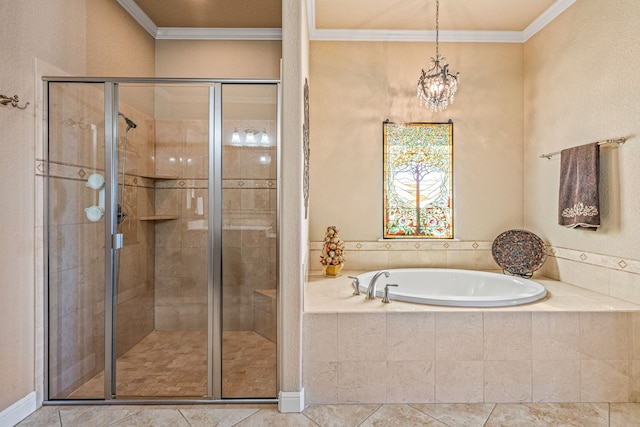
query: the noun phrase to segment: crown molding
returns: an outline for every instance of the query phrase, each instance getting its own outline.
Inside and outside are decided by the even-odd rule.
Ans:
[[[524,30],[522,31],[523,37],[523,42],[527,41],[551,22],[577,1],[575,0],[558,0],[553,4],[535,20]]]
[[[159,27],[155,38],[159,40],[249,40],[282,40],[282,32],[281,28],[190,28],[172,27]]]
[[[331,29],[322,30],[314,29],[310,29],[310,40],[321,41],[349,41],[416,42],[435,42],[436,35],[434,30],[353,30]],[[522,32],[516,31],[463,31],[441,30],[439,33],[439,42],[468,42],[472,43],[476,42],[491,43],[523,43],[523,39]]]
[[[134,0],[116,0],[154,39],[167,40],[282,40],[282,30],[278,28],[200,28],[158,27],[138,5]],[[315,9],[316,0],[307,0],[307,5],[309,25],[309,39],[315,41],[344,41],[435,42],[435,30],[369,30],[347,29],[320,29],[316,28]],[[492,43],[524,43],[556,18],[577,1],[575,0],[557,0],[523,31],[475,31],[467,30],[461,31],[443,30],[439,32],[439,41],[443,42]]]
[[[134,0],[117,0],[118,3],[149,33],[152,37],[157,38],[158,28],[155,24],[141,8],[137,4]]]
[[[282,32],[281,28],[202,28],[162,27],[158,27],[138,5],[134,0],[116,0],[155,40],[169,40],[173,39],[178,40],[282,40]]]
[[[308,5],[309,39],[313,41],[375,41],[404,42],[435,42],[435,30],[364,30],[342,29],[318,29],[316,24],[315,11],[316,0],[307,0]],[[502,31],[440,30],[439,35],[439,41],[444,42],[519,43],[523,43],[541,30],[574,3],[577,0],[557,0],[523,31]]]

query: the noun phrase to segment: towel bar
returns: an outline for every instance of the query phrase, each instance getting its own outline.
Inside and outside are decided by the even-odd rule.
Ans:
[[[621,137],[623,138],[610,139],[596,142],[599,146],[611,144],[615,144],[622,145],[626,142],[626,137]],[[543,154],[539,156],[541,158],[552,159],[550,158],[561,153],[560,151],[555,151],[557,152],[554,152]]]

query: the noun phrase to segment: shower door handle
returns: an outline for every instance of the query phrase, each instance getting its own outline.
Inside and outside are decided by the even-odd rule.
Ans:
[[[123,234],[121,233],[117,233],[112,235],[112,249],[121,249],[123,246]]]

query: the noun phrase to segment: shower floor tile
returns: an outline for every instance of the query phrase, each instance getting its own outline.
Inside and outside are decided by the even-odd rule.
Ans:
[[[117,360],[116,393],[118,397],[205,397],[207,393],[207,333],[203,331],[154,331],[142,340]],[[223,377],[222,392],[224,398],[271,398],[276,396],[276,348],[274,343],[251,331],[228,331],[223,333]],[[100,373],[69,395],[68,399],[102,398],[104,387],[104,374]]]

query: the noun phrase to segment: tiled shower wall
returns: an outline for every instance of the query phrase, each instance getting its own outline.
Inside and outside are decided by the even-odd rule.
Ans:
[[[178,219],[155,221],[156,291],[155,309],[157,330],[207,330],[208,238],[208,122],[204,120],[156,120],[155,174],[175,178],[155,181],[155,215],[173,215]]]
[[[50,227],[49,258],[50,398],[63,397],[104,368],[104,242],[105,234],[104,221],[92,223],[85,216],[84,208],[97,204],[97,191],[88,188],[85,183],[91,173],[104,174],[104,128],[103,97],[99,85],[79,84],[53,84],[49,95],[50,121],[49,143],[50,167]],[[120,289],[117,309],[119,318],[117,348],[120,355],[153,329],[153,311],[149,309],[153,300],[153,248],[149,236],[152,230],[145,226],[138,227],[136,205],[144,207],[152,203],[152,195],[149,188],[140,185],[127,187],[125,201],[129,216],[124,225],[125,243],[121,256]],[[127,171],[147,169],[151,157],[147,149],[152,129],[147,128],[142,115],[138,115],[137,133],[130,132],[127,153],[129,160]],[[45,159],[40,157],[36,162],[38,194],[45,194],[47,169]],[[45,219],[43,214],[37,225],[39,235],[45,236]]]
[[[156,328],[160,330],[207,330],[208,241],[208,126],[206,121],[190,120],[157,120],[155,174],[179,178],[157,181],[155,185],[155,215],[175,215],[180,218],[155,222],[156,273]],[[223,144],[223,323],[225,330],[254,330],[254,312],[264,312],[263,304],[256,308],[256,291],[276,289],[275,259],[276,253],[276,147],[238,147]],[[197,209],[200,202],[202,210]]]

